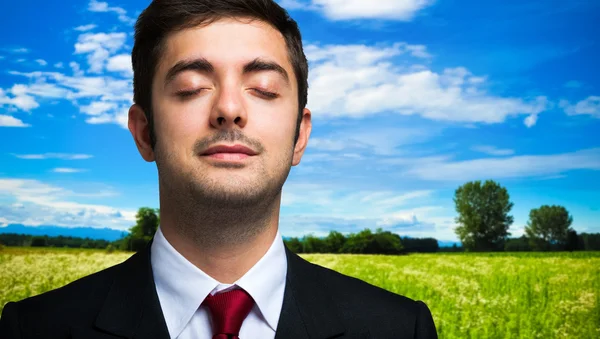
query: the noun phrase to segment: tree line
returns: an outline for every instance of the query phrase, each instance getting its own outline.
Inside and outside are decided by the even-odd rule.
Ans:
[[[105,249],[112,243],[108,240],[65,236],[37,236],[22,234],[6,233],[4,234],[0,234],[0,244],[7,246],[32,247],[57,247],[80,248],[88,248]]]
[[[338,253],[361,254],[399,254],[413,252],[436,252],[439,250],[438,241],[432,238],[415,238],[401,237],[397,234],[377,228],[374,233],[369,229],[365,229],[357,233],[352,233],[346,236],[336,231],[332,231],[325,237],[317,237],[313,235],[307,235],[301,238],[295,237],[283,240],[287,247],[292,251],[296,253]]]
[[[524,227],[525,233],[519,238],[510,238],[509,229],[515,219],[509,214],[513,206],[507,190],[494,180],[468,182],[456,189],[453,200],[457,214],[455,233],[463,245],[450,247],[440,247],[437,240],[433,238],[418,238],[402,237],[395,233],[378,228],[374,232],[368,229],[346,235],[336,231],[330,231],[326,237],[317,237],[311,234],[302,237],[285,238],[284,242],[289,249],[297,253],[343,253],[366,254],[396,254],[422,252],[504,251],[575,251],[579,250],[594,251],[600,250],[600,233],[577,233],[571,226],[573,218],[564,206],[546,205],[531,209],[528,222]],[[137,211],[135,224],[131,227],[127,236],[113,242],[86,238],[35,236],[8,234],[0,234],[0,243],[9,246],[39,246],[119,249],[129,251],[138,251],[144,247],[153,236],[160,223],[160,210],[155,208],[143,207]]]

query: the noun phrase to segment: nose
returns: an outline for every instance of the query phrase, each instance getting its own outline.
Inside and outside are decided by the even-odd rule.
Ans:
[[[247,122],[247,114],[243,102],[242,94],[240,88],[242,87],[231,84],[232,85],[225,85],[217,90],[217,99],[212,111],[211,110],[210,122],[212,126],[218,129],[231,129],[236,126],[239,128],[243,128]]]

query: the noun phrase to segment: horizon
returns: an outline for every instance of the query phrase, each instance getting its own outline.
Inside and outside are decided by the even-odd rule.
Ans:
[[[521,237],[531,209],[546,205],[564,205],[573,217],[572,228],[579,233],[600,233],[600,109],[600,80],[596,57],[600,52],[595,26],[600,3],[577,1],[550,5],[543,1],[465,1],[459,6],[444,0],[429,1],[407,0],[401,5],[350,0],[343,6],[332,0],[278,0],[299,24],[309,65],[309,95],[307,107],[313,112],[313,131],[300,166],[293,167],[283,189],[280,219],[281,235],[292,238],[308,234],[323,237],[333,230],[346,234],[379,227],[403,236],[457,243],[453,191],[467,181],[492,179],[506,187],[514,204],[510,238]],[[102,2],[98,0],[54,3],[37,0],[24,0],[18,3],[3,3],[0,15],[3,41],[0,45],[0,163],[0,225],[110,228],[126,232],[134,223],[138,206],[158,207],[158,178],[155,164],[143,161],[127,128],[127,110],[132,102],[131,64],[132,24],[148,1],[129,0]],[[44,16],[32,16],[31,7]]]
[[[80,238],[88,238],[98,240],[116,241],[122,239],[127,236],[130,232],[108,228],[95,228],[83,226],[75,227],[65,227],[49,225],[29,226],[18,224],[0,225],[0,234],[14,234],[34,236],[47,236],[51,237],[62,236],[68,236]],[[462,247],[461,241],[446,241],[433,238],[438,242],[439,247],[451,247],[455,244]],[[288,240],[294,238],[302,239],[303,237],[282,236],[283,240]],[[407,238],[414,238],[409,236],[403,236],[399,234],[402,239]],[[324,239],[327,236],[320,236],[316,238]],[[312,234],[306,234],[303,236],[309,236]]]

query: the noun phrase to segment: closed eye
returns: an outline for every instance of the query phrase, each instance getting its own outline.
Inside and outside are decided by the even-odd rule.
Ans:
[[[204,89],[200,88],[199,89],[191,90],[186,90],[178,91],[175,93],[178,97],[183,98],[188,98],[195,95],[199,93]]]
[[[276,93],[274,93],[257,89],[254,89],[254,91],[265,97],[270,99],[274,99],[278,97],[279,95]]]
[[[198,88],[200,89],[190,90],[185,90],[177,91],[175,94],[179,97],[184,99],[187,98],[191,97],[198,94],[199,93],[204,89],[202,88]],[[253,89],[254,91],[263,96],[269,99],[274,99],[280,96],[276,93],[266,91],[258,89]]]

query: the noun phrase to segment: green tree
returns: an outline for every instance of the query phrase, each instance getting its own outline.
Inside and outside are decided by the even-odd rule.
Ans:
[[[373,242],[369,249],[368,253],[379,254],[400,254],[403,248],[400,236],[396,234],[389,231],[383,231],[382,228],[378,228],[373,236]]]
[[[304,235],[302,242],[303,247],[302,250],[303,253],[326,253],[327,251],[326,245],[324,240],[313,235],[314,234]]]
[[[570,251],[574,251],[582,249],[582,247],[580,243],[580,238],[575,230],[571,229],[567,232],[567,238],[565,248],[565,250]]]
[[[36,236],[32,238],[31,242],[31,246],[34,247],[46,247],[47,245],[47,237],[45,236]]]
[[[599,251],[600,249],[600,233],[581,233],[580,236],[580,241],[582,244],[583,249],[586,251]]]
[[[146,207],[141,207],[136,214],[136,224],[130,228],[130,233],[121,243],[121,249],[133,251],[138,251],[144,248],[146,245],[154,235],[158,227],[160,221],[159,216],[159,211],[160,210]]]
[[[348,236],[342,248],[342,253],[367,254],[397,254],[401,253],[403,248],[400,236],[389,231],[384,231],[379,227],[374,234],[370,229],[365,229],[355,234],[353,233]]]
[[[505,248],[504,250],[508,252],[523,251],[531,251],[530,243],[528,238],[524,235],[520,236],[522,237],[516,238],[508,238],[505,244]]]
[[[401,240],[404,252],[408,253],[423,252],[435,252],[439,251],[439,245],[437,239],[433,238],[420,238],[402,237]]]
[[[564,249],[567,242],[567,235],[573,220],[565,207],[554,205],[544,205],[539,208],[530,210],[529,219],[525,231],[530,240],[531,247],[535,250],[547,250],[556,249],[560,250]]]
[[[513,218],[509,213],[513,206],[507,190],[496,182],[491,180],[487,180],[483,184],[479,181],[468,182],[458,188],[455,192],[454,202],[456,210],[458,214],[456,221],[459,226],[454,230],[466,250],[471,251],[480,251],[503,250],[506,239],[511,234],[507,231],[513,222]]]
[[[136,215],[136,224],[130,230],[130,234],[138,238],[145,238],[149,240],[154,234],[158,228],[159,222],[158,209],[156,209],[145,207],[141,207],[138,211]]]
[[[303,247],[302,242],[296,237],[294,237],[284,241],[289,250],[295,253],[302,253]]]
[[[347,238],[343,247],[342,252],[346,253],[350,253],[359,254],[368,253],[370,244],[373,240],[373,234],[370,229],[365,229],[356,234],[352,233],[347,237]]]
[[[341,253],[343,247],[346,240],[345,236],[339,232],[335,231],[330,231],[329,235],[325,238],[325,245],[328,253]]]

